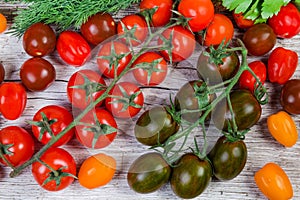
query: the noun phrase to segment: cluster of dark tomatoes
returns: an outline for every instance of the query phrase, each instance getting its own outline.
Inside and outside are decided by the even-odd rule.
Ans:
[[[192,55],[198,41],[207,48],[199,55],[197,69],[199,80],[191,80],[182,87],[175,96],[174,109],[164,106],[153,107],[140,115],[133,130],[138,142],[152,147],[163,144],[180,129],[181,121],[177,117],[188,123],[196,123],[203,113],[202,109],[212,105],[216,95],[203,90],[204,85],[213,86],[237,79],[238,89],[229,92],[230,104],[216,104],[211,117],[218,130],[231,133],[233,122],[239,132],[247,130],[257,123],[261,115],[261,106],[254,94],[257,88],[257,78],[263,84],[268,76],[271,82],[285,84],[282,90],[282,106],[289,113],[300,114],[299,94],[300,80],[290,80],[298,65],[298,55],[293,51],[279,47],[271,52],[268,61],[268,67],[260,60],[248,64],[254,74],[246,71],[238,76],[240,61],[236,51],[226,51],[222,48],[234,37],[234,24],[226,15],[215,13],[214,6],[210,0],[197,1],[191,0],[182,0],[176,7],[177,11],[173,13],[173,1],[169,0],[154,1],[142,0],[140,4],[141,13],[124,16],[117,24],[109,13],[98,13],[90,17],[80,28],[80,32],[69,30],[59,33],[58,38],[50,26],[41,22],[34,24],[25,31],[23,38],[24,51],[32,57],[20,67],[20,78],[22,83],[4,83],[0,86],[1,112],[4,117],[10,120],[18,119],[26,107],[26,88],[31,91],[42,91],[48,88],[55,80],[56,75],[54,66],[43,57],[52,53],[56,49],[59,56],[66,64],[78,67],[82,66],[91,58],[91,48],[98,46],[97,65],[100,73],[89,69],[79,69],[68,79],[67,96],[78,116],[74,116],[64,107],[53,105],[45,106],[37,112],[31,122],[33,135],[47,147],[38,160],[34,160],[32,171],[37,182],[45,189],[55,191],[63,189],[73,182],[76,175],[76,164],[70,153],[58,147],[69,141],[75,134],[80,143],[89,148],[97,149],[107,147],[116,137],[118,128],[116,119],[128,119],[138,115],[144,104],[144,97],[139,85],[154,86],[164,82],[168,72],[168,63],[182,62]],[[247,148],[241,137],[231,142],[224,134],[217,142],[211,151],[203,157],[196,153],[185,153],[172,164],[166,157],[158,153],[147,153],[138,158],[130,167],[127,178],[129,186],[135,191],[141,193],[149,193],[155,191],[169,181],[176,196],[184,198],[192,198],[201,194],[209,184],[213,176],[220,180],[230,180],[236,177],[244,168],[247,158]],[[271,51],[275,45],[277,37],[290,38],[299,33],[300,14],[296,7],[290,3],[265,24],[256,24],[243,18],[242,14],[233,14],[237,26],[246,30],[242,39],[250,55],[261,56]],[[34,144],[30,134],[20,127],[5,127],[0,132],[0,143],[4,147],[2,163],[17,169],[32,157],[34,150]],[[78,174],[78,180],[82,186],[91,189],[107,184],[113,178],[116,164],[112,157],[103,154],[90,157],[82,165]],[[27,150],[10,149],[14,144],[1,141],[12,131]],[[149,37],[154,35],[154,26],[158,30],[156,50],[146,42]],[[131,70],[138,84],[128,81],[119,81],[120,77]],[[283,18],[288,15],[298,21],[296,26],[286,23]],[[58,164],[57,159],[65,160],[66,166]],[[172,21],[174,14],[180,20]],[[182,26],[182,19],[188,27]],[[164,27],[162,33],[158,27]],[[107,85],[106,80],[114,84]],[[133,50],[140,47],[140,52]],[[291,103],[290,96],[295,97]],[[94,173],[90,174],[92,168]]]

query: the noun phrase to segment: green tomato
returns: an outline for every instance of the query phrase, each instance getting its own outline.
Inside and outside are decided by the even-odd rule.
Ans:
[[[183,119],[193,123],[194,122],[196,121],[202,116],[203,112],[198,110],[205,107],[210,103],[212,102],[215,96],[214,94],[205,93],[205,91],[203,91],[199,88],[202,86],[203,82],[202,80],[194,80],[188,82],[181,87],[177,93],[175,97],[175,106],[176,110],[181,112],[181,116]]]
[[[171,168],[168,164],[159,153],[148,153],[141,156],[134,161],[130,167],[128,171],[127,177],[127,181],[130,188],[139,193],[149,193],[153,192],[157,190],[167,183],[171,174]]]
[[[247,159],[247,149],[245,143],[241,140],[234,142],[225,141],[227,137],[223,136],[218,139],[218,140],[211,151],[209,152],[208,157],[211,162],[212,165],[214,170],[214,176],[218,179],[224,181],[233,179],[241,173],[246,163]]]
[[[178,123],[174,121],[173,117],[167,112],[166,108],[161,106],[156,106],[158,107],[153,107],[153,108],[144,112],[139,118],[136,123],[134,130],[135,136],[137,140],[141,143],[145,145],[153,146],[158,144],[158,142],[160,143],[164,143],[169,137],[178,131],[179,127]]]
[[[240,62],[238,56],[236,52],[233,52],[227,56],[222,59],[223,64],[216,64],[212,62],[212,64],[209,60],[209,56],[205,55],[204,52],[209,52],[209,50],[205,50],[205,51],[201,53],[198,59],[197,68],[198,76],[202,79],[208,82],[209,85],[214,85],[222,82],[234,77],[238,70],[240,65]]]
[[[249,128],[256,124],[260,118],[262,109],[260,104],[250,91],[243,89],[238,90],[230,92],[230,99],[232,106],[233,110],[233,114],[231,114],[228,104],[225,99],[219,103],[215,108],[212,113],[212,118],[214,123],[217,128],[221,130],[228,131],[229,126],[227,125],[230,124],[232,128],[233,120],[233,116],[234,116],[238,130],[244,130]]]
[[[196,197],[202,193],[206,189],[209,184],[211,180],[212,174],[213,173],[212,168],[210,164],[207,160],[201,160],[196,154],[188,153],[183,155],[175,165],[170,181],[172,189],[177,196],[187,199]]]

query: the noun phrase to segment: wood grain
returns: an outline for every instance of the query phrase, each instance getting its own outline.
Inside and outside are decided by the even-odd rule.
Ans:
[[[75,138],[62,148],[69,150],[79,165],[89,156],[99,152],[104,152],[116,158],[118,163],[117,172],[113,180],[106,186],[93,190],[88,190],[81,187],[77,180],[65,190],[58,192],[48,192],[40,188],[32,177],[30,167],[26,169],[17,178],[9,178],[10,169],[6,167],[0,167],[0,199],[115,199],[179,199],[173,194],[169,184],[156,192],[144,195],[138,194],[129,189],[126,179],[126,172],[133,160],[142,154],[149,151],[135,140],[132,129],[136,118],[129,121],[118,120],[120,130],[115,141],[108,147],[102,150],[90,150],[80,145]],[[270,102],[263,107],[262,118],[251,130],[245,139],[248,149],[248,160],[244,170],[235,180],[224,182],[213,181],[207,189],[198,199],[230,200],[237,199],[249,200],[258,199],[265,199],[256,186],[253,177],[255,172],[268,162],[276,162],[283,168],[288,175],[293,185],[294,191],[294,199],[300,199],[300,146],[299,141],[293,148],[284,148],[273,139],[268,132],[265,119],[270,115],[282,109],[279,103],[279,95],[281,86],[274,84],[266,83],[270,98]],[[65,91],[68,79],[78,69],[62,63],[56,53],[46,57],[56,68],[57,76],[55,83],[44,92],[28,92],[28,103],[24,113],[20,119],[13,121],[8,121],[0,116],[0,128],[11,125],[16,125],[24,127],[30,131],[30,127],[26,123],[34,114],[37,110],[46,105],[55,104],[62,105],[72,110]],[[151,88],[145,87],[141,88],[146,97],[144,110],[158,104],[168,104],[168,99],[170,94],[174,95],[185,82],[197,78],[196,70],[194,66],[201,49],[200,47],[189,60],[170,68],[167,79],[158,87]],[[22,41],[8,34],[0,34],[0,60],[6,69],[5,81],[13,81],[20,82],[19,69],[23,62],[30,57],[22,49]],[[300,53],[300,35],[290,39],[279,39],[276,45],[288,48]],[[22,5],[5,3],[0,0],[0,13],[5,12],[10,21],[13,17],[13,10]],[[218,134],[213,128],[208,135],[208,140],[211,147],[216,141]],[[96,69],[94,58],[80,69],[85,68]],[[136,10],[132,9],[120,13],[114,17],[117,19]],[[267,61],[267,54],[264,58],[249,57],[249,61],[258,60]],[[299,128],[300,117],[294,114],[293,118]],[[293,78],[300,78],[300,70],[299,66]],[[235,37],[241,37],[242,33],[236,30]],[[40,144],[36,142],[36,149],[40,148]],[[126,79],[133,80],[129,74]]]

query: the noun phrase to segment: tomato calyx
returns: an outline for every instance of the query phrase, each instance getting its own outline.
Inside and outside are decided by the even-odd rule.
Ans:
[[[12,153],[9,149],[10,148],[15,144],[4,144],[0,143],[0,154],[3,155],[13,155],[13,151]]]
[[[150,25],[153,19],[153,16],[158,9],[160,7],[156,6],[155,7],[147,9],[142,10],[139,14],[143,16],[145,19],[148,26]]]
[[[93,133],[94,135],[92,141],[92,149],[95,149],[96,144],[101,135],[108,135],[113,133],[117,131],[117,129],[112,126],[108,125],[109,124],[100,123],[100,122],[96,114],[94,113],[93,112],[94,121],[95,119],[95,124],[91,124],[80,122],[79,121],[78,125],[82,125],[86,126],[84,129],[85,131],[89,131]]]
[[[167,51],[167,52],[170,62],[171,65],[173,62],[172,55],[172,51],[174,47],[172,40],[173,41],[174,34],[174,30],[172,30],[169,36],[169,38],[165,38],[163,35],[159,35],[159,40],[160,38],[163,42],[162,45],[159,49],[162,51]]]
[[[189,18],[184,16],[179,12],[175,10],[172,10],[173,13],[177,15],[176,18],[172,18],[172,20],[174,20],[177,25],[179,25],[183,26],[183,27],[188,29],[189,31],[193,32],[189,24],[189,21],[193,18]]]
[[[160,72],[164,72],[164,70],[159,69],[156,67],[163,59],[164,58],[161,58],[154,60],[151,62],[143,62],[138,64],[133,68],[131,69],[139,69],[137,68],[145,70],[147,73],[147,83],[149,86],[151,78],[153,73]]]
[[[216,48],[214,45],[210,45],[207,51],[205,51],[202,53],[210,59],[208,60],[210,64],[215,64],[217,66],[224,64],[224,59],[232,54],[232,51],[228,49],[229,42],[225,44],[225,40],[223,40],[221,44]]]
[[[107,86],[98,82],[94,82],[89,79],[85,74],[79,72],[82,77],[83,77],[84,81],[84,83],[80,85],[75,85],[70,87],[70,88],[77,89],[81,89],[85,91],[85,100],[88,101],[90,97],[92,100],[92,95],[97,92],[104,90],[108,87]]]
[[[113,42],[111,45],[111,50],[110,55],[106,56],[98,56],[99,59],[103,59],[108,61],[109,63],[109,73],[113,68],[114,70],[114,77],[117,77],[117,66],[118,66],[120,61],[131,53],[132,52],[123,53],[119,54],[116,52],[115,45]],[[133,30],[131,29],[132,30],[127,30],[129,31]],[[126,33],[125,31],[124,33]]]
[[[14,146],[14,144],[4,144],[0,143],[0,159],[2,159],[5,163],[8,166],[12,168],[14,168],[10,161],[5,157],[7,156],[11,156],[15,154],[9,150],[10,148]]]
[[[49,120],[47,116],[46,116],[44,112],[41,112],[42,120],[43,121],[28,121],[29,124],[32,125],[36,126],[41,128],[39,133],[38,140],[41,141],[45,133],[46,135],[47,131],[53,138],[54,136],[54,134],[51,128],[51,125],[57,122],[58,121],[57,119],[53,119]]]
[[[118,85],[119,88],[121,92],[122,96],[114,95],[109,95],[109,97],[117,99],[109,103],[111,104],[116,103],[121,103],[123,106],[121,112],[123,112],[127,110],[129,106],[136,108],[142,108],[142,106],[134,102],[135,98],[136,98],[143,92],[139,90],[135,92],[132,94],[128,94],[124,88],[120,85]]]
[[[143,42],[142,41],[138,39],[135,35],[135,33],[138,27],[136,26],[138,25],[135,25],[131,28],[130,29],[126,27],[126,26],[121,20],[120,23],[124,32],[122,34],[121,33],[119,37],[121,40],[121,38],[125,39],[128,44],[130,44],[131,47],[132,45],[132,41],[139,43]]]
[[[48,178],[42,183],[42,187],[43,186],[52,181],[55,181],[56,188],[57,188],[61,185],[62,179],[62,178],[67,177],[71,177],[75,179],[77,179],[77,177],[70,173],[62,171],[67,167],[64,167],[64,166],[56,170],[54,169],[50,166],[41,160],[37,161],[44,165],[50,170],[51,170],[48,174]]]
[[[231,131],[225,132],[227,131],[222,131],[222,133],[226,138],[226,140],[224,141],[230,142],[234,142],[241,141],[245,139],[245,135],[251,130],[249,129],[245,129],[247,130],[237,131]]]
[[[193,84],[193,86],[195,93],[195,97],[198,99],[199,111],[205,111],[210,102],[210,96],[212,93],[209,88],[207,84],[204,81],[199,87],[197,83]]]

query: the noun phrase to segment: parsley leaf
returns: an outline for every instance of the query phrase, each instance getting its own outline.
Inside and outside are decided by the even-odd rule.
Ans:
[[[236,13],[243,13],[245,17],[245,18],[253,20],[256,23],[262,23],[267,21],[267,19],[278,13],[281,7],[286,5],[292,0],[222,0],[222,5],[228,9],[228,10],[233,11]],[[300,0],[296,0],[296,2],[300,2]]]
[[[263,19],[267,19],[273,16],[273,15],[278,13],[281,7],[286,5],[291,1],[289,0],[265,0],[262,5],[262,10],[261,15]]]

